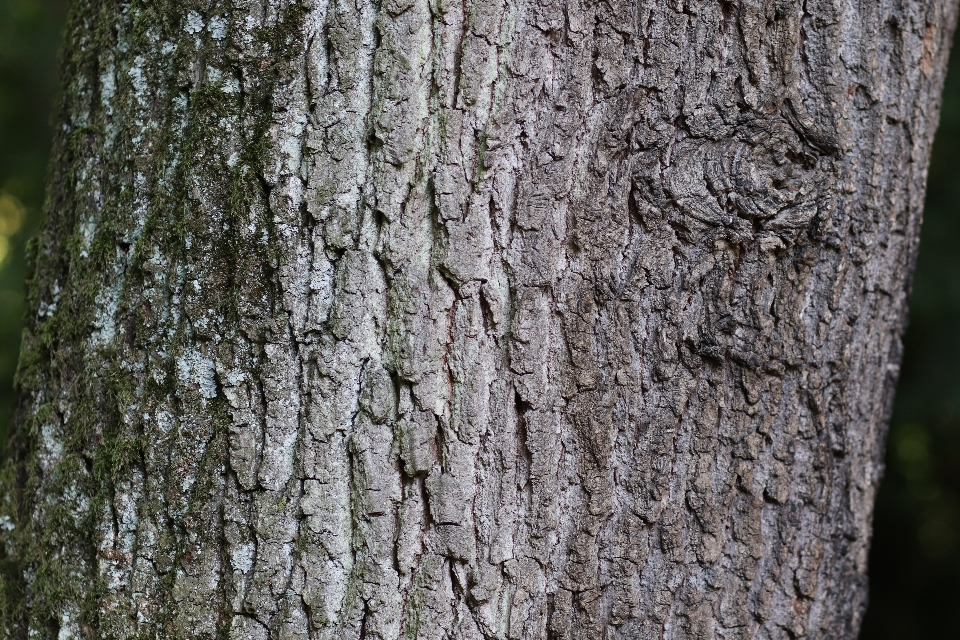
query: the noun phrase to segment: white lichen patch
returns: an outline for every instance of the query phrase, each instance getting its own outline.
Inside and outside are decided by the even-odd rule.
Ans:
[[[60,615],[59,626],[59,630],[57,636],[57,640],[71,640],[74,638],[82,637],[81,631],[79,626],[73,619],[73,617],[69,611],[65,611]]]
[[[52,317],[57,310],[60,298],[61,289],[59,282],[55,282],[52,288],[50,301],[41,300],[37,313],[37,317],[41,319]]]
[[[204,22],[202,16],[195,11],[190,11],[187,15],[184,29],[188,33],[194,35],[200,33],[204,28]]]
[[[132,82],[135,92],[135,97],[141,107],[146,107],[147,103],[149,87],[145,70],[146,59],[139,55],[127,73]]]
[[[121,292],[121,283],[116,283],[111,286],[105,287],[100,291],[97,297],[97,310],[93,322],[95,329],[91,334],[89,339],[90,345],[94,348],[108,344],[113,341],[116,335],[116,318]]]
[[[216,371],[214,361],[204,356],[198,351],[194,349],[187,349],[176,359],[178,380],[183,387],[197,391],[203,399],[215,399],[217,392]]]
[[[105,66],[105,67],[99,78],[101,91],[101,103],[104,107],[108,115],[112,115],[113,111],[112,101],[116,93],[116,82],[114,64],[111,62]]]
[[[230,553],[231,563],[234,570],[247,575],[253,567],[254,559],[256,551],[255,543],[249,542],[233,548]]]
[[[211,18],[208,24],[208,28],[213,39],[218,41],[226,38],[227,36],[229,24],[228,20],[224,17],[220,16],[216,16]]]

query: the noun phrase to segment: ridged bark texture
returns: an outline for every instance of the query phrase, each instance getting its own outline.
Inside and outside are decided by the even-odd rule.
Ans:
[[[3,621],[9,638],[308,639],[853,639],[864,611],[870,523],[916,248],[927,164],[956,9],[954,0],[302,0],[188,0],[171,4],[86,0],[75,2],[64,56],[65,97],[59,117],[46,229],[38,242],[19,382],[21,403],[3,483]]]

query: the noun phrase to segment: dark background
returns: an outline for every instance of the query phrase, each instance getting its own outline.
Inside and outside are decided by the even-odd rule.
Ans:
[[[27,239],[36,232],[39,222],[50,141],[52,108],[58,87],[57,56],[66,4],[65,0],[0,0],[0,438],[5,435],[12,402],[12,384],[19,348],[20,325],[23,312],[23,283],[25,278],[24,247]]]
[[[929,177],[928,196],[903,366],[891,427],[887,472],[879,493],[871,558],[871,602],[861,636],[862,640],[960,638],[960,161],[960,53],[953,55]],[[56,59],[65,0],[0,0],[0,438],[9,419],[23,305],[22,286],[26,274],[23,255],[26,239],[37,232],[50,139],[50,121],[57,85]]]

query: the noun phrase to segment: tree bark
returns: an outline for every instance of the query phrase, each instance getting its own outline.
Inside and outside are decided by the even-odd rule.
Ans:
[[[44,233],[37,243],[19,380],[21,402],[3,478],[2,620],[9,638],[464,639],[855,638],[866,603],[866,558],[923,200],[925,176],[956,10],[955,0],[684,0],[302,0],[153,3],[89,0],[75,4],[66,35],[64,86]]]

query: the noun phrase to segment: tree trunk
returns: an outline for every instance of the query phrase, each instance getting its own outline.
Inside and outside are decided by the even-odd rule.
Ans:
[[[956,9],[956,1],[748,0],[336,0],[145,3],[77,1],[66,35],[64,84],[45,232],[38,242],[19,380],[21,402],[3,482],[3,620],[9,638],[465,639],[855,638],[866,603],[866,558],[924,194],[925,175]]]

